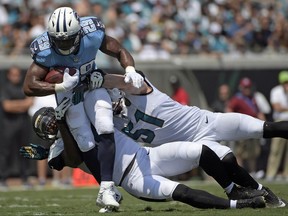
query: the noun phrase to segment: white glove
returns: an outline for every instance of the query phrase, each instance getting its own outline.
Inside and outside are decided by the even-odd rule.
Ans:
[[[62,101],[55,109],[55,116],[57,120],[63,120],[65,116],[65,114],[69,107],[72,106],[72,103],[70,99],[65,97]]]
[[[79,81],[79,74],[80,74],[78,69],[77,69],[75,74],[71,76],[69,73],[69,68],[64,69],[63,82],[58,84],[55,84],[55,92],[65,92],[71,90],[75,87],[76,87]]]
[[[133,66],[129,66],[125,68],[125,73],[126,71],[124,81],[126,83],[132,83],[134,87],[139,88],[143,85],[144,80],[142,76],[140,74],[136,73],[135,68]]]
[[[93,71],[90,76],[90,78],[89,89],[92,90],[97,88],[101,88],[104,80],[103,77],[103,76],[100,72],[96,71]]]

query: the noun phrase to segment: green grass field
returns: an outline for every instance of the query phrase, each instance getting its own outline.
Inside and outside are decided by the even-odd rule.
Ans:
[[[64,190],[57,190],[49,188],[42,190],[31,190],[23,191],[15,189],[7,192],[0,192],[0,216],[38,216],[55,215],[59,216],[64,215],[83,215],[87,216],[92,215],[101,215],[98,212],[99,208],[95,204],[96,196],[98,191],[98,187],[82,188]],[[193,215],[197,216],[212,215],[226,216],[231,215],[235,216],[240,215],[266,216],[267,215],[273,216],[282,215],[280,216],[288,215],[288,207],[273,209],[274,208],[256,209],[210,210],[204,210],[193,208],[187,205],[177,202],[153,203],[138,200],[128,194],[124,191],[120,189],[124,197],[120,210],[115,214],[119,216],[126,215],[135,216],[146,215],[169,216],[180,216]],[[194,188],[206,190],[213,194],[224,197],[226,197],[223,191],[218,185],[213,182],[211,183],[195,181],[184,182]],[[264,182],[263,183],[271,188],[279,196],[288,200],[288,183],[268,184]]]

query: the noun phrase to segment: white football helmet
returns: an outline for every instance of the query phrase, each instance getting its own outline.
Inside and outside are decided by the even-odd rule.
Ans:
[[[53,12],[50,17],[48,23],[48,35],[52,43],[53,48],[60,54],[64,55],[68,55],[78,51],[80,43],[81,28],[80,24],[80,20],[78,15],[72,8],[68,7],[60,7]]]

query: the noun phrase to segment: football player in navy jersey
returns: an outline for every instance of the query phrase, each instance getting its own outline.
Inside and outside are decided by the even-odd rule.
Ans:
[[[95,60],[98,50],[110,56],[117,58],[122,66],[125,70],[125,81],[133,84],[137,89],[143,84],[143,78],[135,72],[133,57],[121,46],[117,40],[105,34],[105,26],[98,17],[79,17],[73,9],[68,7],[59,7],[51,15],[48,22],[48,30],[34,40],[30,46],[31,54],[33,61],[27,72],[23,87],[25,94],[29,96],[43,96],[55,93],[58,104],[67,98],[73,100],[74,105],[67,110],[66,120],[72,134],[83,154],[84,162],[91,171],[93,175],[97,175],[93,168],[96,159],[95,152],[100,161],[101,173],[101,180],[100,189],[96,203],[101,206],[110,206],[119,207],[119,203],[115,201],[114,184],[112,179],[115,149],[111,99],[105,89],[100,89],[103,93],[103,100],[98,101],[92,105],[89,102],[89,96],[85,93],[93,91],[95,86],[99,86],[99,82],[97,68]],[[49,83],[44,81],[45,77],[52,67],[68,67],[64,70],[63,83]],[[100,137],[98,144],[98,154],[95,149],[96,144],[90,127],[90,123],[85,113],[85,105],[83,101],[94,107],[93,112],[93,119],[92,123]],[[77,72],[73,75],[68,74],[71,67],[76,68]],[[85,85],[88,81],[89,85],[89,90],[85,90]]]

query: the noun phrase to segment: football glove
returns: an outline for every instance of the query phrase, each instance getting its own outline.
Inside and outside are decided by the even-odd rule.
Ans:
[[[97,88],[101,88],[104,80],[103,74],[101,72],[97,71],[93,71],[90,76],[89,89],[89,90],[93,90]]]
[[[79,103],[84,101],[84,94],[87,89],[87,85],[83,84],[78,85],[76,88],[75,87],[73,91],[72,102],[73,105],[77,105]]]
[[[31,144],[31,143],[27,146],[22,146],[19,151],[21,156],[22,155],[25,158],[37,160],[40,160],[47,159],[49,154],[49,149],[47,149],[39,145]]]
[[[68,109],[72,104],[70,99],[65,97],[62,101],[55,109],[55,115],[56,119],[60,121],[63,120],[64,120],[65,114]]]
[[[129,66],[125,68],[125,72],[126,72],[124,76],[125,76],[124,81],[126,83],[132,83],[134,87],[139,88],[143,85],[144,79],[141,75],[136,72],[134,67],[133,66]]]
[[[75,74],[71,76],[69,73],[69,68],[64,69],[63,82],[58,84],[55,84],[55,92],[65,92],[71,90],[75,87],[76,87],[78,83],[80,78],[79,78],[80,73],[78,69],[77,69]]]

